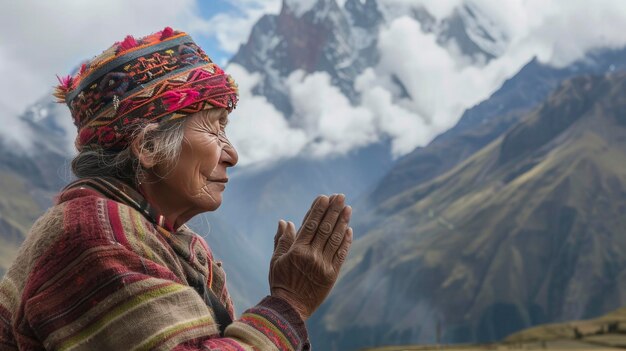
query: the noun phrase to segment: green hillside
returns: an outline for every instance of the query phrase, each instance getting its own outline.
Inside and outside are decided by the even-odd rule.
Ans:
[[[3,274],[10,265],[17,253],[17,249],[28,231],[37,217],[43,213],[41,205],[36,202],[32,194],[35,190],[24,180],[19,178],[19,176],[9,171],[0,169],[0,273]]]

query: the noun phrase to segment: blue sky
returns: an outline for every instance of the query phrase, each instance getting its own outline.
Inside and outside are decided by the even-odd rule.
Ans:
[[[196,1],[197,11],[196,15],[206,21],[199,29],[193,26],[183,29],[193,33],[195,39],[215,61],[222,64],[234,54],[241,43],[245,42],[252,25],[265,13],[276,13],[280,7],[282,0],[210,0],[206,1]]]
[[[199,1],[200,16],[206,18],[210,18],[220,13],[224,13],[236,15],[238,10],[237,7],[233,6],[232,2],[227,0],[212,0],[208,1]],[[232,55],[232,54],[226,52],[220,48],[218,40],[215,36],[200,36],[197,40],[206,53],[216,62],[222,62],[229,59]]]

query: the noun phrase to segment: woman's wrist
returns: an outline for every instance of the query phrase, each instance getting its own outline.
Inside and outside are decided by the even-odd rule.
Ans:
[[[271,296],[281,299],[290,305],[300,316],[303,321],[306,321],[310,316],[307,309],[304,304],[301,303],[298,299],[294,297],[293,293],[285,289],[279,288],[272,288],[271,291]]]

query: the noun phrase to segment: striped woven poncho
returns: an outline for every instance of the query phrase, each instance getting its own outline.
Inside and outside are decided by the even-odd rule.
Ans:
[[[46,212],[35,224],[21,247],[16,260],[0,283],[0,350],[309,350],[310,346],[304,322],[291,306],[279,298],[267,297],[228,326],[218,326],[215,311],[200,294],[205,289],[218,298],[222,308],[234,320],[233,306],[226,287],[224,270],[215,261],[205,241],[185,226],[172,233],[157,225],[136,207],[121,198],[114,198],[88,187],[74,187],[58,196],[58,203]]]

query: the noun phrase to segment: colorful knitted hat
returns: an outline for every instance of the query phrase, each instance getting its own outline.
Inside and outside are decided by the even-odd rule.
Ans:
[[[78,131],[76,146],[79,151],[89,147],[98,146],[108,150],[120,150],[128,146],[133,132],[138,126],[147,122],[163,122],[184,117],[206,109],[218,107],[232,111],[236,106],[238,99],[237,86],[233,79],[211,60],[199,46],[185,33],[166,28],[160,32],[138,39],[128,36],[121,42],[116,43],[100,55],[83,65],[77,75],[59,78],[60,85],[56,88],[54,95],[59,103],[67,103]]]

